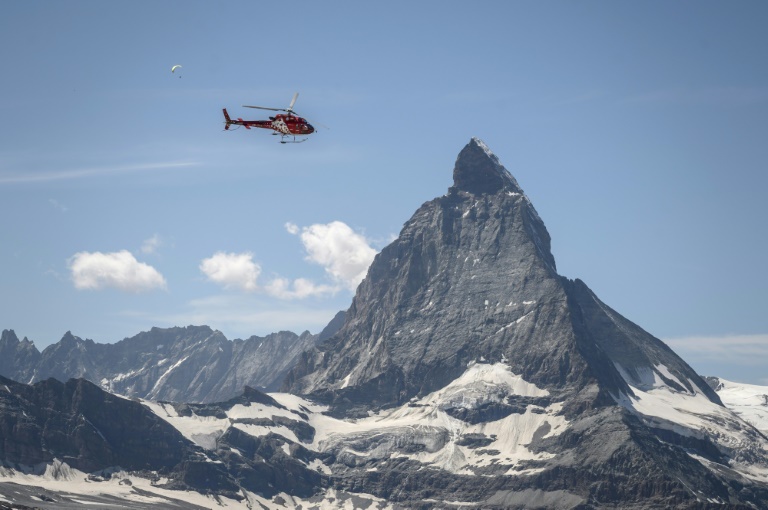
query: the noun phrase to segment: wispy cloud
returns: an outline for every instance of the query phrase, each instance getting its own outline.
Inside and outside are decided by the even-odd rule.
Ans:
[[[76,288],[82,290],[100,290],[108,288],[114,288],[126,292],[139,293],[157,289],[165,289],[167,285],[165,279],[155,268],[139,261],[127,250],[111,253],[91,252],[79,252],[72,256],[68,262],[72,280]]]
[[[314,296],[319,296],[334,295],[340,290],[338,286],[326,285],[318,285],[307,279],[301,278],[297,278],[292,282],[283,278],[275,278],[265,286],[265,291],[270,295],[282,299],[302,299]]]
[[[66,213],[69,209],[68,207],[58,201],[54,199],[49,199],[48,201],[51,206],[60,211],[64,213]]]
[[[734,86],[732,87],[716,87],[697,89],[693,89],[681,87],[675,87],[651,91],[635,95],[625,99],[629,103],[667,103],[690,104],[705,104],[727,106],[746,106],[768,102],[768,87],[740,87]]]
[[[177,162],[161,162],[130,165],[107,166],[64,170],[58,170],[46,172],[29,171],[29,172],[10,174],[0,171],[0,184],[33,183],[40,183],[54,181],[78,179],[100,176],[112,175],[118,173],[127,173],[166,170],[176,170],[201,165],[197,162],[183,161]]]
[[[768,334],[750,335],[698,336],[663,339],[668,345],[685,359],[729,363],[738,363],[744,365],[764,365],[768,359]]]
[[[143,241],[141,248],[141,252],[145,254],[152,254],[156,253],[159,248],[162,244],[162,240],[158,234],[154,234],[153,236]]]

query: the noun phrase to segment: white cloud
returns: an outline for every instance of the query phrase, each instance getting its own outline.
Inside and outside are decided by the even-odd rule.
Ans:
[[[141,252],[147,254],[151,254],[155,253],[162,244],[162,240],[158,234],[154,234],[153,236],[143,241],[141,248]]]
[[[119,290],[136,293],[166,288],[166,282],[163,276],[153,267],[138,261],[127,249],[117,252],[110,253],[92,252],[81,252],[77,253],[69,259],[68,263],[72,279],[76,288],[86,290],[100,290],[106,288],[115,288]]]
[[[334,281],[353,291],[364,278],[376,252],[369,244],[365,237],[355,232],[345,223],[337,221],[326,224],[315,224],[301,229],[292,223],[286,224],[287,232],[294,234],[299,234],[307,254],[306,259],[314,263],[321,265]]]
[[[261,267],[252,260],[253,255],[247,252],[238,254],[232,253],[217,252],[212,257],[204,259],[200,264],[199,268],[207,277],[209,281],[220,284],[227,289],[238,289],[250,292],[257,290],[257,285],[256,281],[261,271]]]
[[[299,235],[307,254],[306,260],[322,266],[332,280],[332,284],[317,284],[305,278],[289,279],[277,276],[264,285],[257,285],[257,279],[261,273],[261,267],[252,261],[252,253],[239,254],[218,252],[213,256],[202,261],[200,269],[210,281],[221,284],[226,288],[237,288],[247,291],[260,291],[270,296],[284,300],[299,299],[321,296],[332,296],[344,288],[354,291],[365,276],[368,268],[376,253],[369,245],[365,237],[354,232],[349,226],[338,220],[327,224],[317,224],[301,228],[289,222],[284,225],[287,231],[294,235]]]

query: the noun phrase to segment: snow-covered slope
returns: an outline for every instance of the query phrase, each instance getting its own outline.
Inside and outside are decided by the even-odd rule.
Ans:
[[[548,393],[516,375],[504,364],[474,363],[457,379],[443,389],[395,408],[374,413],[364,419],[344,420],[323,414],[328,408],[290,394],[282,393],[270,394],[280,407],[259,404],[235,405],[217,416],[179,415],[176,404],[142,401],[145,405],[192,441],[205,448],[213,450],[217,448],[217,441],[231,427],[257,438],[273,433],[292,444],[299,444],[319,454],[331,453],[345,464],[359,464],[396,458],[406,459],[459,474],[469,474],[484,471],[493,464],[493,471],[501,473],[511,471],[521,475],[524,462],[546,458],[550,455],[531,447],[540,439],[562,433],[567,428],[567,420],[558,414],[561,406],[547,402]],[[511,398],[527,399],[527,404],[518,411],[488,422],[470,423],[456,417],[492,404],[505,402]],[[321,473],[331,469],[316,462],[310,466]],[[300,433],[301,423],[311,427],[312,433]]]
[[[32,508],[59,509],[108,508],[112,509],[135,508],[154,508],[162,510],[179,509],[205,509],[224,504],[230,508],[247,508],[244,504],[229,498],[210,495],[206,496],[197,492],[169,490],[158,486],[157,481],[163,482],[158,475],[148,473],[143,476],[120,470],[110,470],[98,474],[86,473],[71,467],[66,463],[56,459],[52,463],[29,467],[16,468],[0,467],[0,500]]]
[[[716,391],[725,405],[741,418],[751,424],[768,437],[768,386],[754,385],[734,382],[719,378],[707,377],[707,381]]]
[[[352,494],[330,489],[315,497],[301,498],[282,493],[272,498],[266,498],[244,489],[238,499],[215,494],[190,491],[172,490],[160,486],[168,481],[156,473],[141,473],[112,470],[97,474],[86,473],[73,468],[57,459],[52,463],[24,469],[0,467],[0,508],[6,508],[3,504],[14,505],[7,508],[23,508],[53,510],[81,510],[85,508],[119,510],[206,510],[224,508],[228,510],[281,509],[325,510],[337,508],[383,510],[395,508],[380,498],[360,493]]]
[[[731,383],[719,393],[725,405],[721,406],[709,399],[694,381],[678,381],[663,364],[646,374],[642,387],[634,386],[630,378],[626,377],[632,393],[617,396],[617,402],[642,419],[644,423],[654,430],[671,432],[681,438],[690,438],[693,445],[710,443],[716,446],[709,455],[688,452],[707,467],[715,470],[727,467],[744,476],[764,483],[768,482],[768,439],[755,428],[752,421],[743,418],[744,410],[751,416],[757,416],[753,406],[745,405],[745,401],[757,401],[754,389],[746,390],[743,386]],[[739,402],[734,409],[733,402]],[[706,451],[706,447],[698,446]]]

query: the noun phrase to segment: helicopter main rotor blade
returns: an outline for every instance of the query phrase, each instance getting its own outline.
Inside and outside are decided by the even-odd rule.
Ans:
[[[259,109],[274,111],[288,111],[288,110],[280,108],[273,108],[257,106],[241,105],[244,107]]]
[[[291,112],[293,111],[293,107],[296,101],[299,94],[300,93],[296,92],[293,97],[291,102],[287,110],[285,111]]]
[[[293,107],[300,93],[296,92],[293,97],[287,109],[281,108],[274,108],[257,106],[247,105],[241,105],[244,107],[273,111],[282,111],[286,112],[290,114],[295,114]]]

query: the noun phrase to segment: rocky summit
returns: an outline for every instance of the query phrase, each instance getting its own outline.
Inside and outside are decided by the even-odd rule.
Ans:
[[[326,404],[334,417],[363,417],[408,411],[414,423],[435,428],[407,434],[402,426],[383,426],[352,434],[355,446],[346,450],[360,469],[343,472],[339,483],[379,489],[381,495],[415,502],[428,500],[473,502],[482,507],[546,507],[605,506],[651,508],[721,504],[768,505],[768,443],[763,435],[723,407],[718,395],[670,348],[602,302],[583,282],[558,276],[546,226],[517,182],[482,141],[473,138],[457,157],[449,193],[422,205],[404,226],[398,238],[378,254],[357,291],[343,326],[335,335],[302,356],[283,388]],[[381,457],[382,444],[390,444],[391,451]]]
[[[504,363],[515,373],[550,392],[554,400],[564,402],[566,416],[604,404],[613,405],[619,395],[632,395],[631,385],[643,388],[655,373],[682,391],[699,392],[718,404],[718,397],[687,364],[661,342],[605,305],[580,280],[572,281],[558,275],[546,227],[517,182],[480,140],[474,139],[460,152],[453,172],[454,184],[446,195],[424,204],[403,227],[400,237],[377,256],[359,288],[341,330],[304,359],[292,373],[285,389],[313,396],[342,407],[358,405],[367,412],[371,407],[396,405],[439,389],[460,376],[471,362]],[[659,375],[658,365],[670,372]]]
[[[423,204],[403,227],[399,237],[376,256],[347,311],[326,337],[310,344],[287,373],[281,391],[265,395],[253,390],[222,404],[182,404],[142,401],[143,406],[183,435],[180,466],[191,452],[206,459],[204,476],[191,477],[188,469],[147,467],[167,479],[165,484],[149,484],[140,472],[122,473],[110,490],[132,501],[178,497],[160,491],[177,485],[208,492],[200,507],[216,502],[232,508],[412,508],[555,509],[768,508],[768,438],[724,405],[715,390],[665,344],[602,302],[583,282],[558,275],[546,227],[519,184],[484,143],[474,138],[460,152],[453,170],[453,184],[445,195]],[[4,351],[20,358],[35,357],[29,346],[6,334]],[[31,441],[26,448],[29,459],[62,459],[46,445]],[[82,414],[104,434],[106,450],[119,452],[93,414],[74,413],[66,421],[81,423]],[[11,403],[0,409],[3,424],[23,421]],[[83,470],[89,462],[59,445]],[[31,390],[6,384],[8,395],[22,395]],[[9,485],[0,483],[0,497],[10,498]],[[19,479],[23,466],[6,467]],[[129,479],[138,492],[125,489],[121,481]],[[11,439],[18,429],[9,426],[5,431]],[[205,485],[211,475],[220,482]]]

